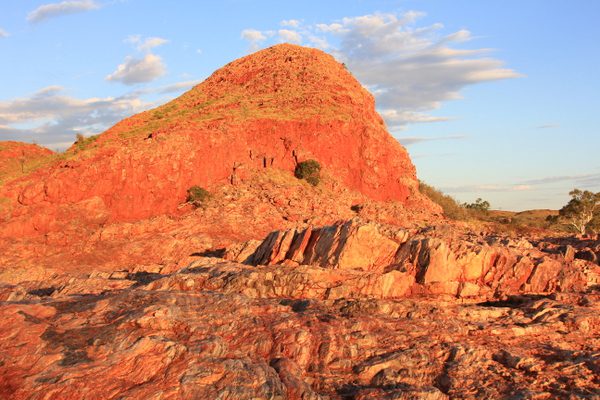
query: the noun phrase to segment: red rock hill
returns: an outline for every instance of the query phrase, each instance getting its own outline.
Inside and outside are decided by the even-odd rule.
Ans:
[[[306,159],[317,159],[329,174],[346,186],[376,200],[396,200],[417,207],[432,207],[418,194],[415,170],[406,151],[387,131],[383,121],[374,109],[374,99],[346,69],[330,55],[316,49],[284,44],[266,49],[237,60],[218,70],[205,81],[180,97],[156,109],[138,114],[119,123],[101,135],[72,146],[63,157],[23,178],[12,181],[0,189],[0,195],[13,199],[10,215],[13,225],[35,209],[47,216],[46,221],[36,221],[35,232],[42,233],[48,229],[48,221],[58,214],[57,207],[68,205],[107,211],[109,221],[129,221],[174,212],[185,199],[187,189],[194,184],[208,187],[243,180],[257,169],[276,168],[293,171],[296,163]]]

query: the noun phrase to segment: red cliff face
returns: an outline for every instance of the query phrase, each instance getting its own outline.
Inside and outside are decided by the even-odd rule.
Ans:
[[[13,221],[27,212],[23,208],[48,208],[45,214],[52,215],[58,206],[79,204],[84,211],[92,198],[95,210],[106,209],[109,221],[126,221],[173,213],[185,199],[187,189],[193,185],[209,187],[243,180],[254,171],[265,168],[277,168],[293,172],[296,162],[315,158],[331,176],[350,189],[358,191],[375,200],[396,200],[412,207],[432,207],[418,194],[415,170],[406,151],[387,131],[381,118],[375,111],[373,98],[346,69],[331,56],[319,50],[284,44],[272,47],[237,60],[220,69],[205,81],[180,97],[156,109],[142,113],[122,121],[97,138],[71,147],[63,159],[0,188],[0,195],[14,200],[11,210]],[[40,222],[36,228],[39,233],[45,231],[44,224]]]

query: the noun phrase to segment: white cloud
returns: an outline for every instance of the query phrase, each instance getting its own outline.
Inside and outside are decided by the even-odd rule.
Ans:
[[[242,31],[241,36],[244,39],[252,42],[253,41],[262,41],[266,40],[266,36],[260,31],[252,29],[246,29]]]
[[[117,67],[116,71],[106,77],[106,80],[111,81],[118,81],[124,84],[129,85],[140,83],[149,82],[162,76],[166,73],[166,68],[161,57],[154,54],[147,54],[142,58],[135,58],[131,56],[126,57],[125,61]]]
[[[392,129],[399,129],[406,124],[443,121],[449,118],[429,115],[429,111],[439,108],[444,101],[461,99],[461,90],[470,85],[497,80],[515,78],[522,75],[503,66],[503,62],[488,55],[492,50],[485,48],[467,49],[455,47],[463,46],[472,39],[471,33],[464,29],[442,35],[443,25],[439,23],[418,27],[414,25],[424,13],[410,11],[401,15],[393,14],[374,14],[344,18],[340,20],[308,26],[296,31],[282,29],[278,31],[278,39],[298,43],[305,37],[307,43],[327,50],[347,65],[350,71],[375,95],[378,108]],[[254,50],[269,41],[267,31],[252,30],[254,37],[261,39],[251,41]]]
[[[5,38],[9,36],[9,33],[4,30],[1,27],[0,30],[0,38]]]
[[[29,96],[10,100],[0,101],[0,140],[35,141],[52,149],[63,150],[72,144],[76,134],[92,135],[102,132],[124,118],[156,106],[165,102],[181,92],[189,89],[199,83],[199,80],[188,80],[155,87],[149,87],[140,88],[117,97],[93,98],[79,98],[68,95],[63,87],[57,86],[49,86],[41,89]]]
[[[344,18],[343,25],[348,31],[340,35],[339,57],[347,62],[350,68],[363,83],[385,89],[377,98],[379,107],[394,109],[400,111],[420,111],[438,108],[443,101],[460,98],[460,90],[466,86],[480,82],[517,77],[517,72],[502,67],[502,62],[497,59],[469,57],[481,53],[483,49],[462,51],[447,47],[470,39],[470,32],[462,30],[440,38],[438,32],[441,26],[435,25],[422,28],[415,28],[405,21],[413,21],[416,16],[412,15],[407,18],[400,18],[393,14],[378,14],[353,18]]]
[[[316,27],[319,31],[327,33],[338,33],[336,34],[346,33],[347,31],[342,24],[338,23],[332,23],[330,24],[317,24]]]
[[[150,37],[142,39],[141,35],[130,35],[124,42],[130,43],[134,45],[138,51],[142,51],[147,52],[154,48],[162,45],[168,43],[168,40],[163,38],[157,37]]]
[[[390,129],[400,129],[407,123],[426,123],[447,121],[451,118],[434,116],[420,112],[408,111],[402,111],[395,109],[385,109],[383,110],[379,110],[380,115],[385,119]]]
[[[248,41],[250,44],[250,50],[254,51],[260,48],[261,43],[265,41],[268,38],[262,32],[254,29],[246,29],[241,32],[241,38]]]
[[[281,41],[290,43],[294,43],[298,44],[302,42],[302,38],[301,34],[295,31],[290,30],[286,29],[280,29],[278,32],[279,37]]]
[[[72,0],[70,1],[64,1],[57,3],[51,3],[40,6],[28,14],[27,21],[34,23],[42,21],[49,18],[65,15],[86,11],[97,9],[100,7],[94,0]]]
[[[300,21],[295,19],[291,19],[289,20],[284,20],[280,22],[280,25],[283,26],[291,27],[295,28],[299,27],[300,23]]]

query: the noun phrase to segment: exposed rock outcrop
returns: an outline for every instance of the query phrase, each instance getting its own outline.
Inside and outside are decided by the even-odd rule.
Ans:
[[[600,323],[599,268],[596,264],[550,250],[557,244],[507,238],[444,226],[421,229],[349,221],[329,226],[270,233],[266,240],[242,243],[219,252],[207,252],[183,268],[145,268],[69,273],[59,272],[0,286],[0,397],[15,399],[70,399],[85,394],[86,398],[147,398],[159,394],[168,398],[294,399],[473,398],[592,398],[600,393]]]
[[[283,266],[256,267],[225,262],[212,258],[172,274],[96,274],[85,279],[66,279],[61,286],[32,290],[22,286],[0,286],[0,385],[0,398],[28,399],[117,398],[149,398],[156,395],[176,399],[206,398],[239,399],[270,398],[275,399],[492,398],[592,398],[600,394],[600,341],[600,298],[597,291],[568,294],[512,296],[502,301],[460,304],[440,297],[383,301],[371,292],[363,296],[350,292],[330,290],[327,296],[315,296],[293,277],[304,269],[365,279],[365,271]],[[313,274],[305,282],[315,286],[328,284],[322,276]],[[278,284],[303,298],[290,298],[288,292],[275,290]],[[84,292],[91,283],[103,291]],[[53,286],[56,278],[44,282]]]
[[[581,291],[600,283],[600,269],[592,263],[559,254],[551,255],[536,248],[526,240],[515,241],[495,236],[482,236],[450,229],[426,229],[420,232],[411,233],[407,230],[349,221],[325,227],[271,232],[252,254],[234,255],[228,258],[254,265],[309,265],[338,270],[360,270],[376,273],[388,280],[394,296],[421,294],[445,294],[460,297],[498,297],[520,293],[548,293],[558,291]]]

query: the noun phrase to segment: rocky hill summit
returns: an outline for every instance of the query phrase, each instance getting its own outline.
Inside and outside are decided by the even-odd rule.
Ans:
[[[282,43],[234,61],[218,70],[205,81],[180,97],[162,106],[126,119],[99,136],[80,140],[57,160],[21,179],[11,182],[0,189],[0,195],[12,200],[12,207],[5,219],[19,220],[21,232],[11,229],[9,235],[45,233],[57,228],[38,220],[32,225],[30,208],[59,219],[61,205],[67,204],[87,210],[91,201],[95,210],[106,210],[107,221],[132,221],[164,214],[173,214],[185,200],[188,188],[194,185],[210,188],[225,184],[234,184],[249,178],[256,171],[275,168],[292,172],[297,163],[309,159],[316,159],[326,172],[342,185],[375,200],[393,200],[414,208],[438,210],[419,194],[415,170],[406,150],[387,131],[383,121],[374,109],[374,99],[344,67],[331,56],[319,50]]]

